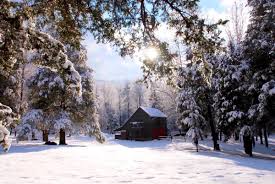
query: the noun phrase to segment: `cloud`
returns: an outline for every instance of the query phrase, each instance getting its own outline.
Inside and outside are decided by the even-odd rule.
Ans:
[[[237,0],[239,1],[233,0],[219,0],[219,8],[206,8],[202,9],[202,15],[206,18],[211,22],[216,22],[220,19],[225,20],[229,20],[229,22],[225,25],[227,26],[221,26],[220,28],[222,32],[221,36],[225,39],[228,40],[228,37],[226,33],[226,30],[233,30],[232,13],[232,9],[235,3],[237,3],[238,6],[242,6],[243,10],[242,15],[243,27],[244,33],[246,30],[247,26],[249,22],[249,10],[250,10],[248,6],[246,6],[246,0]]]
[[[163,41],[170,42],[173,40],[174,40],[176,33],[177,32],[173,29],[169,28],[167,24],[163,23],[161,23],[158,29],[158,30],[155,31],[156,36],[161,40]]]
[[[247,1],[248,0],[219,0],[221,5],[222,6],[226,8],[231,8],[234,4],[235,3],[246,5]]]

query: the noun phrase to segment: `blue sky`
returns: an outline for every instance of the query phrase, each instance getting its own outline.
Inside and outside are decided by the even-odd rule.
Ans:
[[[217,10],[218,11],[222,11],[223,9],[223,8],[219,0],[202,0],[200,1],[201,7],[208,9],[206,8],[213,8]]]
[[[114,48],[107,44],[97,44],[94,40],[92,36],[88,35],[87,34],[84,44],[86,46],[88,55],[88,65],[92,67],[94,71],[94,75],[96,80],[113,80],[117,81],[128,80],[136,80],[136,79],[141,77],[142,76],[142,72],[140,69],[140,63],[137,62],[130,58],[123,58],[116,52]]]
[[[87,35],[85,39],[84,44],[86,46],[88,53],[88,63],[95,71],[94,75],[96,80],[106,80],[110,81],[115,80],[115,81],[124,80],[135,80],[142,77],[142,72],[140,68],[140,63],[130,58],[121,58],[114,48],[107,44],[96,44],[91,35]],[[232,4],[233,0],[201,0],[201,6],[203,12],[212,12],[210,13],[212,17],[219,16],[219,14],[223,14],[226,8],[227,8]]]

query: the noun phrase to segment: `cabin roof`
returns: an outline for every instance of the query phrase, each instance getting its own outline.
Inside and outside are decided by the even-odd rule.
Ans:
[[[140,106],[142,107],[139,107],[151,117],[158,117],[167,118],[167,116],[162,112],[158,109],[154,108]]]
[[[132,116],[119,128],[118,128],[113,131],[119,131],[123,129],[128,122],[129,124],[129,120],[133,119],[131,118],[135,116],[137,111],[140,109],[145,113],[151,118],[167,118],[167,116],[162,112],[158,109],[154,108],[140,106]]]

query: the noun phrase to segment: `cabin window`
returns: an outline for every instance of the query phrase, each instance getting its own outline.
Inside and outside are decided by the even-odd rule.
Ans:
[[[131,122],[132,128],[142,128],[143,127],[143,123],[145,122]]]
[[[127,130],[123,130],[115,132],[115,135],[122,135],[124,133],[125,135],[126,131]]]

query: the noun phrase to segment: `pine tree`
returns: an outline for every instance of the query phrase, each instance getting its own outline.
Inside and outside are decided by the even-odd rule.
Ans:
[[[17,94],[20,96],[18,92],[20,88],[18,86],[20,82],[17,77],[12,76],[23,62],[24,60],[24,53],[28,50],[33,50],[31,61],[36,64],[46,66],[59,72],[67,85],[67,90],[68,90],[76,94],[81,92],[80,77],[71,64],[64,53],[65,51],[64,46],[59,42],[48,35],[34,29],[31,25],[23,26],[23,18],[22,14],[14,12],[17,10],[19,3],[10,2],[6,0],[0,2],[1,7],[0,18],[1,45],[0,50],[1,54],[0,59],[0,68],[2,77],[1,80],[1,85],[10,82],[6,79],[12,79],[12,83],[16,90],[11,89],[6,86],[1,86],[1,91],[9,96]],[[12,108],[16,113],[21,110],[11,104],[6,104],[12,106]],[[26,21],[25,24],[31,23],[31,21]],[[1,102],[3,98],[1,94]],[[14,11],[9,10],[14,9]]]
[[[180,129],[184,130],[189,127],[188,135],[194,139],[197,137],[202,137],[201,131],[205,130],[206,125],[205,112],[206,108],[205,107],[205,100],[203,99],[207,96],[204,95],[206,91],[204,80],[200,72],[200,64],[194,65],[196,64],[189,63],[184,67],[180,70],[178,86],[179,86],[180,90],[178,98],[178,105],[177,107],[179,115],[178,124]]]
[[[219,53],[222,49],[220,46],[223,40],[219,36],[219,31],[212,31],[212,37],[206,37],[206,40],[196,42],[191,45],[186,51],[186,65],[179,68],[179,72],[178,87],[180,88],[179,97],[179,101],[178,110],[180,113],[180,119],[183,119],[181,113],[185,116],[185,110],[191,110],[191,113],[197,114],[196,121],[202,122],[203,118],[208,123],[212,134],[213,144],[214,150],[220,150],[219,145],[217,142],[218,139],[216,131],[216,125],[214,121],[214,116],[212,104],[213,104],[213,87],[211,83],[213,76],[213,65],[211,64],[212,58],[215,53]],[[189,97],[187,101],[191,100],[193,102],[188,102],[195,107],[190,106],[184,107],[185,105],[184,100],[180,100],[183,98],[185,99],[184,95],[186,95]],[[203,42],[210,38],[210,41],[213,36],[216,39],[211,41],[204,45]],[[200,128],[197,123],[193,122],[196,124],[196,128]]]
[[[103,142],[104,138],[101,134],[97,118],[95,100],[93,90],[92,70],[86,66],[86,53],[84,49],[80,51],[72,51],[68,54],[71,60],[77,65],[77,69],[81,77],[82,89],[82,94],[81,99],[74,93],[70,93],[70,91],[66,90],[66,85],[57,73],[47,68],[39,68],[36,74],[29,80],[29,87],[31,91],[29,99],[31,103],[30,113],[35,109],[39,110],[44,114],[39,122],[36,122],[32,127],[41,130],[43,133],[44,142],[48,140],[47,135],[50,130],[55,130],[56,133],[59,133],[60,139],[60,144],[66,144],[65,136],[66,132],[75,132],[80,131],[90,135],[95,135],[98,141]],[[23,118],[22,126],[29,122],[28,116]]]
[[[80,131],[91,136],[95,136],[98,141],[102,143],[105,139],[101,132],[98,120],[98,113],[97,104],[95,96],[95,92],[93,76],[93,70],[87,66],[87,51],[82,45],[79,51],[72,48],[67,52],[69,57],[75,65],[76,69],[79,73],[81,77],[82,91],[82,98],[80,102],[76,97],[70,107],[70,113],[72,116],[73,120],[77,125],[80,129]]]
[[[274,2],[271,0],[249,0],[248,4],[252,9],[250,13],[251,15],[250,23],[248,27],[244,43],[243,42],[244,52],[244,57],[248,62],[250,67],[249,79],[250,77],[248,91],[251,97],[250,100],[251,103],[248,112],[249,116],[252,120],[256,121],[257,125],[263,128],[265,136],[265,145],[268,146],[267,133],[267,129],[271,122],[274,117],[275,82],[275,64],[274,31],[275,27],[274,22],[275,14],[274,10],[275,6]]]
[[[224,53],[220,55],[213,57],[214,73],[215,73],[212,80],[212,85],[214,86],[215,92],[214,99],[215,117],[220,133],[223,133],[225,137],[224,141],[227,141],[233,134],[238,135],[240,130],[240,126],[246,121],[247,97],[245,92],[247,88],[247,75],[246,77],[248,67],[247,63],[243,60],[242,51],[241,47],[232,43],[229,48],[228,53]]]
[[[44,141],[48,141],[48,132],[51,130],[55,130],[57,132],[62,129],[71,130],[72,128],[72,123],[68,120],[68,116],[66,112],[66,103],[64,100],[64,96],[67,95],[69,96],[67,92],[65,92],[65,85],[63,81],[59,75],[55,72],[47,68],[38,68],[36,74],[28,80],[28,86],[30,90],[29,98],[30,104],[30,108],[28,112],[23,116],[22,121],[18,129],[22,131],[22,127],[23,129],[28,123],[32,129],[31,131],[35,130],[39,130],[43,132],[43,137]],[[25,133],[19,133],[22,137]],[[65,144],[63,140],[60,142]]]

